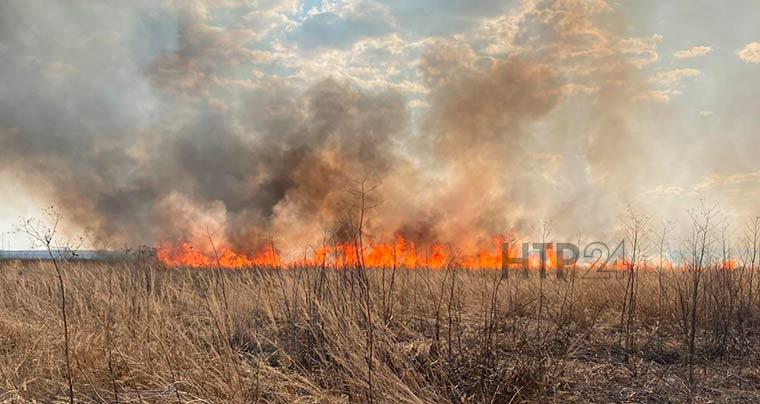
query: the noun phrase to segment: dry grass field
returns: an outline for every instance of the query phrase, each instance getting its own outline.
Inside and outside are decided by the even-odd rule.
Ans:
[[[760,400],[758,302],[751,270],[705,268],[696,284],[694,271],[642,272],[635,277],[635,300],[627,298],[629,274],[570,271],[561,276],[511,270],[505,278],[499,271],[443,270],[328,270],[316,268],[297,270],[167,270],[149,262],[59,263],[65,288],[66,338],[61,312],[61,295],[55,269],[50,262],[4,262],[0,268],[0,402],[69,402],[68,368],[76,402],[520,402],[746,402]]]
[[[0,0],[0,404],[11,403],[369,403],[760,403],[760,0],[58,0]]]

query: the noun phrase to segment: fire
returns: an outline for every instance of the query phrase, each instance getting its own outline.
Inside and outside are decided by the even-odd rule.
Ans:
[[[287,268],[292,267],[326,267],[338,269],[354,268],[361,266],[368,268],[445,269],[448,265],[470,269],[501,269],[503,237],[494,237],[491,246],[481,248],[472,255],[463,255],[448,245],[437,244],[421,247],[401,235],[397,235],[394,242],[374,242],[370,240],[363,246],[356,242],[349,242],[315,248],[310,254],[291,259],[284,257],[272,247],[253,253],[240,252],[227,247],[222,247],[216,252],[203,251],[188,243],[157,247],[157,258],[168,267],[180,267],[203,268],[217,267],[233,269],[257,267]]]
[[[275,267],[279,266],[280,258],[271,248],[267,248],[256,254],[247,254],[234,251],[227,247],[223,247],[215,254],[213,253],[209,254],[193,247],[190,243],[182,243],[174,246],[162,246],[157,249],[157,255],[160,261],[165,265],[169,267],[179,267],[206,268],[217,267],[234,269],[254,267]]]
[[[415,243],[399,235],[393,243],[377,243],[369,242],[364,248],[356,243],[345,243],[317,248],[312,257],[291,262],[291,266],[318,267],[330,267],[339,269],[356,267],[360,264],[367,268],[404,268],[413,269],[420,268],[441,269],[446,267],[451,262],[450,255],[445,245],[435,244],[425,248],[418,248]],[[363,249],[363,254],[358,253]]]
[[[732,271],[736,269],[738,265],[737,261],[732,259],[728,259],[728,260],[723,261],[721,265],[721,268],[726,271]]]
[[[212,268],[238,269],[247,268],[317,268],[348,269],[362,267],[376,269],[423,269],[442,270],[450,267],[477,270],[498,270],[504,268],[506,237],[494,236],[490,244],[465,253],[449,245],[439,244],[419,246],[399,233],[393,242],[375,242],[369,239],[361,245],[357,242],[348,242],[314,248],[310,253],[295,257],[284,256],[272,245],[257,251],[243,252],[224,246],[214,250],[196,248],[190,242],[157,247],[157,257],[166,267]],[[514,269],[553,270],[559,265],[566,265],[558,258],[556,248],[545,249],[543,264],[540,251],[531,251],[520,265],[510,264],[507,269]],[[620,258],[605,265],[588,262],[579,262],[582,267],[589,267],[607,271],[631,271],[632,264],[629,260]],[[651,262],[640,262],[635,265],[637,271],[686,270],[686,265],[665,260],[660,267]],[[734,259],[716,264],[721,270],[732,271],[741,265]],[[518,258],[522,253],[516,245],[507,250],[509,258]]]

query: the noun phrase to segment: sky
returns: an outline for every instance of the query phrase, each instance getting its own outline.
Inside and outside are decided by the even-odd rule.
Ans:
[[[381,200],[371,230],[384,236],[400,230],[438,239],[477,238],[509,228],[526,229],[539,218],[553,221],[561,235],[612,227],[627,204],[663,220],[681,217],[701,200],[717,205],[737,222],[760,214],[760,161],[757,157],[760,129],[760,3],[754,0],[719,2],[704,0],[530,0],[248,1],[228,0],[68,2],[64,5],[37,0],[9,0],[0,4],[0,177],[0,186],[6,190],[0,210],[0,232],[11,231],[19,219],[39,214],[41,207],[54,205],[67,222],[66,232],[90,234],[95,245],[155,243],[225,225],[225,240],[235,245],[254,244],[272,233],[287,240],[311,240],[337,217],[346,192],[333,191],[366,173],[380,185]],[[24,248],[26,241],[19,235],[9,237],[13,248]]]

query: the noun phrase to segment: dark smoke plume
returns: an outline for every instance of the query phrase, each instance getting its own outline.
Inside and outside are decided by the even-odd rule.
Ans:
[[[417,241],[472,242],[514,228],[524,228],[531,215],[564,215],[555,208],[581,199],[580,193],[548,198],[541,171],[556,166],[575,173],[588,167],[617,177],[602,180],[612,185],[623,172],[630,173],[631,163],[605,157],[608,151],[637,143],[624,123],[630,100],[645,85],[629,73],[649,55],[631,44],[621,53],[621,39],[595,25],[605,10],[604,2],[526,2],[525,13],[513,41],[518,48],[507,56],[484,57],[459,39],[441,40],[430,46],[419,64],[431,107],[417,123],[411,117],[403,95],[393,90],[369,90],[342,79],[315,77],[305,90],[283,78],[230,79],[230,71],[266,60],[265,55],[245,45],[262,35],[255,27],[224,30],[206,25],[199,10],[147,3],[106,2],[102,7],[76,1],[66,7],[37,2],[8,1],[0,6],[0,169],[26,181],[32,194],[61,208],[66,219],[88,231],[98,245],[111,246],[198,238],[224,224],[226,242],[239,249],[256,248],[273,236],[293,245],[305,245],[344,213],[350,181],[368,173],[383,185],[377,190],[384,202],[373,210],[369,231],[387,238],[400,230]],[[598,98],[588,132],[561,134],[553,143],[580,148],[581,161],[569,162],[540,151],[534,126],[545,118],[564,113],[557,110],[569,90],[581,88]],[[587,178],[581,196],[591,204],[607,204],[606,199],[591,197]],[[592,61],[581,63],[580,54]]]

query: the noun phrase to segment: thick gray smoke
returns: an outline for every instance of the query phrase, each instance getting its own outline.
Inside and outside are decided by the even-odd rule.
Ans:
[[[9,62],[2,67],[3,86],[0,90],[0,159],[3,168],[23,177],[42,198],[51,198],[69,220],[84,227],[101,243],[140,243],[191,236],[190,231],[204,231],[203,225],[219,225],[213,216],[221,210],[229,241],[240,247],[250,247],[262,236],[267,237],[278,206],[299,217],[332,216],[347,177],[365,170],[382,177],[394,163],[393,139],[409,129],[403,98],[394,92],[366,93],[347,83],[329,79],[320,80],[303,93],[272,82],[267,91],[240,95],[239,111],[220,110],[214,105],[189,105],[174,101],[180,83],[184,84],[197,67],[211,76],[217,49],[188,32],[201,29],[178,15],[176,50],[145,55],[142,64],[127,59],[135,56],[119,42],[128,38],[93,38],[88,33],[95,27],[114,23],[108,10],[93,11],[82,8],[50,10],[14,1],[1,4],[3,35],[0,42],[3,59]],[[159,44],[173,41],[161,32],[148,32],[145,42]],[[137,8],[127,10],[127,20],[148,18]],[[135,21],[119,21],[128,35]],[[37,27],[46,17],[55,18],[58,23]],[[84,37],[101,43],[82,44]]]
[[[563,169],[620,172],[604,152],[631,144],[624,117],[631,94],[641,89],[641,81],[626,79],[629,61],[615,55],[610,33],[596,29],[591,19],[599,10],[576,2],[531,2],[514,41],[528,49],[509,56],[482,58],[469,45],[444,39],[429,47],[419,65],[428,94],[429,111],[416,123],[411,118],[403,95],[393,90],[368,90],[342,78],[314,77],[305,90],[284,78],[230,79],[230,71],[263,58],[258,51],[244,45],[263,34],[254,27],[222,29],[205,25],[194,7],[153,6],[150,2],[105,2],[97,7],[87,2],[68,2],[65,7],[38,1],[5,1],[0,6],[0,168],[25,181],[33,194],[58,206],[67,220],[84,228],[99,245],[139,244],[198,237],[225,224],[225,241],[240,249],[256,248],[270,237],[284,238],[289,245],[305,245],[342,214],[351,180],[367,174],[383,185],[377,190],[384,202],[373,211],[369,230],[385,237],[399,230],[420,241],[472,241],[513,228],[523,228],[531,215],[564,215],[552,209],[580,199],[577,193],[547,200],[536,179],[543,168],[558,164],[555,154],[533,152],[538,145],[533,125],[556,112],[568,89],[602,90],[592,129],[575,137],[575,141],[557,139],[552,143],[580,147],[590,157],[580,162],[561,162]],[[588,66],[576,63],[578,48],[591,49],[595,58]],[[578,71],[600,67],[602,62],[615,66],[605,71]],[[626,52],[640,57],[642,50]],[[583,84],[571,83],[580,76]]]

